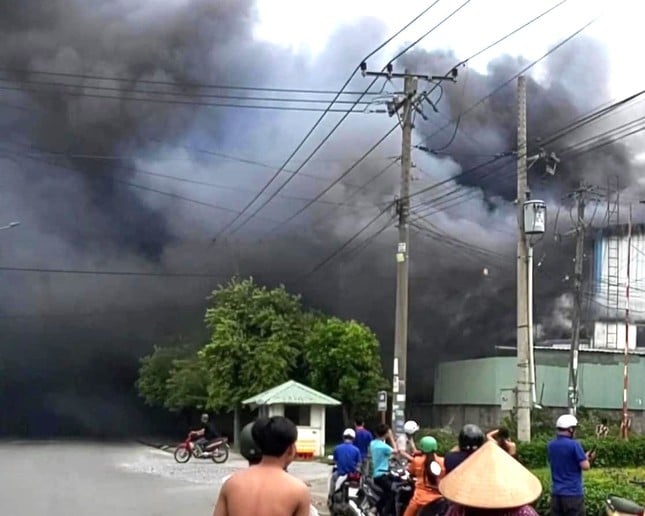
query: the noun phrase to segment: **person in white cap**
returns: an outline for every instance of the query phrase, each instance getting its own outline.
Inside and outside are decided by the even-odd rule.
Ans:
[[[336,466],[336,471],[339,476],[347,475],[351,473],[355,473],[359,471],[361,460],[361,454],[359,449],[353,444],[355,437],[355,431],[351,428],[346,428],[343,433],[343,443],[335,447],[333,454],[334,462]]]
[[[539,516],[531,504],[540,497],[542,490],[541,481],[519,462],[503,450],[494,442],[488,441],[443,478],[439,484],[439,491],[451,504],[444,516]]]
[[[418,452],[414,440],[414,436],[420,428],[417,422],[413,420],[407,420],[404,425],[404,434],[399,435],[397,439],[397,447],[399,454],[406,458],[408,461],[412,461],[414,456]]]
[[[552,483],[551,516],[581,516],[585,514],[584,497],[582,471],[589,470],[595,457],[592,452],[586,453],[579,442],[573,438],[578,424],[576,417],[570,414],[564,414],[557,419],[556,423],[557,437],[548,443],[547,454],[551,471]]]

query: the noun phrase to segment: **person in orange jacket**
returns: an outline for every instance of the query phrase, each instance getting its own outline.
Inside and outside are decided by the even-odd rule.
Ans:
[[[408,467],[409,472],[416,480],[414,494],[407,507],[404,516],[415,516],[421,508],[439,500],[443,498],[439,490],[439,481],[445,474],[444,463],[443,458],[436,454],[438,447],[436,439],[430,436],[425,436],[420,441],[418,447],[421,453],[414,456]]]

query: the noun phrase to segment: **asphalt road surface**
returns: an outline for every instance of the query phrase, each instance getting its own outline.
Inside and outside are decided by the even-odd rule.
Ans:
[[[225,465],[216,465],[210,461],[193,459],[187,464],[177,464],[169,453],[139,445],[113,445],[82,443],[59,443],[8,442],[0,444],[0,515],[5,516],[32,516],[41,514],[51,516],[174,516],[181,514],[196,516],[211,516],[223,477],[247,465],[239,456],[232,455]],[[295,463],[289,471],[311,484],[313,496],[322,495],[329,467],[318,463]]]

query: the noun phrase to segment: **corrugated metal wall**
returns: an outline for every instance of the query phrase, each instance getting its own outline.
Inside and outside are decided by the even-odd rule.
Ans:
[[[515,388],[517,370],[515,357],[493,357],[489,358],[443,363],[438,366],[435,377],[434,405],[499,405],[501,390]],[[580,404],[588,408],[603,409],[619,409],[622,405],[623,371],[623,354],[592,352],[581,352],[579,366]],[[568,350],[548,351],[536,350],[536,365],[537,396],[542,398],[541,404],[548,407],[567,407],[568,365]],[[645,410],[645,357],[632,355],[630,363],[630,377],[629,408],[635,410]]]

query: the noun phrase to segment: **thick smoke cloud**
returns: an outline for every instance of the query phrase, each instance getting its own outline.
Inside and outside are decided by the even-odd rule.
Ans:
[[[252,1],[100,2],[56,1],[0,1],[0,105],[2,119],[0,217],[21,220],[20,228],[1,234],[0,265],[73,269],[212,272],[217,278],[171,278],[3,273],[0,327],[1,403],[8,408],[0,432],[51,435],[74,432],[96,435],[146,432],[146,418],[132,390],[138,358],[163,339],[179,332],[203,339],[201,320],[208,291],[234,273],[249,274],[269,284],[285,283],[313,306],[368,322],[380,335],[385,360],[392,356],[395,228],[389,228],[358,253],[345,254],[303,281],[294,281],[335,250],[394,198],[398,188],[398,163],[363,190],[356,190],[401,152],[397,133],[323,199],[287,225],[278,225],[324,187],[382,135],[392,120],[381,114],[353,115],[306,168],[243,230],[213,242],[213,237],[272,175],[316,119],[317,113],[289,113],[130,101],[134,90],[160,90],[188,96],[205,90],[146,84],[145,80],[334,89],[386,33],[381,22],[365,18],[357,26],[339,28],[325,52],[314,60],[252,39],[254,15]],[[469,195],[467,202],[432,215],[430,221],[443,232],[467,242],[466,247],[413,230],[411,280],[410,383],[412,399],[429,401],[432,367],[441,360],[484,355],[514,339],[514,170],[511,164],[500,177],[475,174],[431,193],[430,198],[458,186]],[[529,80],[529,136],[532,143],[606,99],[606,62],[601,49],[581,40],[547,60],[540,79]],[[475,154],[494,154],[515,149],[515,92],[513,84],[459,122],[460,129],[446,156],[414,151],[416,189],[477,164]],[[418,119],[414,139],[432,148],[447,143],[452,128],[425,142],[434,129],[516,72],[525,61],[514,56],[495,59],[486,74],[463,70],[458,84],[449,86],[429,124]],[[533,192],[555,203],[582,177],[593,182],[608,168],[619,168],[627,179],[632,169],[625,147],[615,144],[602,154],[564,164],[555,179],[532,175]],[[571,244],[550,244],[550,234],[535,252],[542,262],[536,273],[536,309],[548,334],[555,300],[571,287],[562,277],[571,269]],[[442,73],[459,60],[447,50],[412,53],[396,66]],[[339,118],[331,115],[286,169],[294,170]],[[123,81],[39,75],[33,70],[127,78]],[[213,151],[264,163],[264,167],[217,156]],[[354,90],[367,85],[360,76],[349,87]],[[473,252],[469,245],[477,245],[496,254]]]

